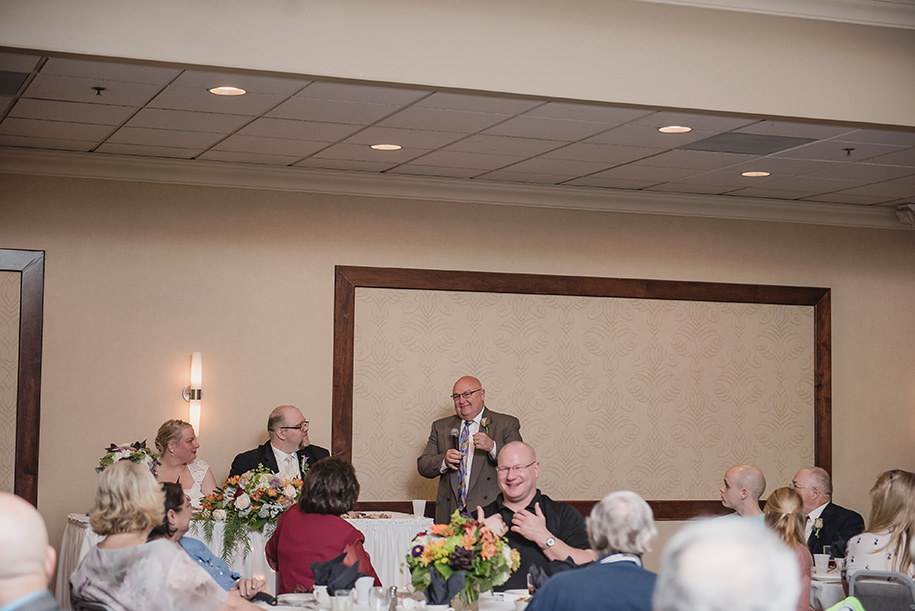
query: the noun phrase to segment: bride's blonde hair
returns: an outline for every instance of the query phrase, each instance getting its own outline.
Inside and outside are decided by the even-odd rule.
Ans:
[[[181,439],[184,428],[191,428],[191,424],[179,419],[170,419],[163,423],[158,430],[155,440],[155,444],[160,454],[164,454],[168,449],[168,443],[178,443]]]

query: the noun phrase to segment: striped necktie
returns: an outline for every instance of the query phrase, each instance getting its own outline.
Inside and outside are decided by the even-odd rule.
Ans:
[[[458,468],[458,508],[462,510],[465,509],[467,497],[467,459],[469,447],[469,421],[464,421],[464,425],[462,431],[460,439],[460,450],[463,456]]]

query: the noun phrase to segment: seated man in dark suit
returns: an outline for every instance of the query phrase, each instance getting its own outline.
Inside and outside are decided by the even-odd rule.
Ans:
[[[505,583],[493,589],[500,590],[526,588],[528,570],[535,564],[549,574],[552,570],[550,562],[570,559],[579,566],[595,561],[597,556],[590,546],[583,516],[572,505],[554,501],[537,489],[540,465],[531,446],[519,441],[506,444],[499,453],[497,470],[500,493],[495,500],[484,508],[477,508],[477,514],[486,516],[485,523],[500,536],[506,533],[509,545],[520,553],[520,567]]]
[[[274,408],[269,417],[267,427],[269,440],[259,447],[237,455],[233,461],[229,476],[238,475],[256,468],[261,464],[272,471],[288,478],[303,477],[305,472],[317,461],[329,456],[328,450],[319,446],[310,444],[308,433],[308,422],[296,407],[289,405]]]
[[[808,547],[813,555],[823,553],[823,545],[831,546],[831,554],[835,557],[845,557],[847,541],[864,530],[864,520],[860,514],[832,503],[832,486],[830,476],[824,469],[817,467],[806,467],[797,472],[792,482],[792,487],[796,489],[803,499],[804,511],[808,516],[805,533]]]
[[[554,575],[538,590],[528,606],[528,611],[590,611],[597,608],[606,611],[651,611],[656,574],[643,568],[641,556],[650,550],[650,542],[657,534],[651,509],[639,495],[630,491],[617,491],[606,496],[592,508],[587,524],[589,539],[600,560],[580,569],[564,571]]]
[[[48,544],[47,533],[43,519],[34,507],[20,497],[0,491],[0,608],[13,611],[60,611],[60,607],[47,587],[53,573],[55,564],[55,549]]]

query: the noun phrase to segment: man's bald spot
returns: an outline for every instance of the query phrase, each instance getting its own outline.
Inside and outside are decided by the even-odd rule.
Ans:
[[[48,542],[46,526],[41,516],[33,506],[19,497],[5,492],[0,492],[0,579],[6,579],[28,575],[44,575],[48,550]]]
[[[502,458],[505,454],[506,459],[510,456],[517,456],[521,462],[536,462],[536,457],[534,448],[528,444],[522,441],[514,441],[505,445],[499,453],[498,458],[498,462],[501,466],[503,462]]]
[[[454,388],[455,388],[462,382],[468,385],[473,386],[477,388],[482,388],[481,382],[476,378],[472,376],[464,376],[455,381]]]
[[[766,484],[764,475],[757,467],[750,465],[743,465],[736,467],[737,472],[737,476],[736,480],[739,488],[746,488],[752,497],[757,500],[760,498],[765,490]]]

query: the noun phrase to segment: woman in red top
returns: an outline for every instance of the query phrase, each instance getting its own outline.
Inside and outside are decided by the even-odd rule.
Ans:
[[[271,567],[278,571],[280,593],[313,591],[314,579],[311,567],[312,562],[325,562],[347,552],[346,565],[359,559],[359,571],[375,579],[375,585],[381,585],[363,545],[364,535],[340,516],[352,509],[358,497],[360,488],[353,466],[340,458],[330,457],[315,463],[305,475],[299,502],[280,516],[276,529],[266,547],[266,555]]]

